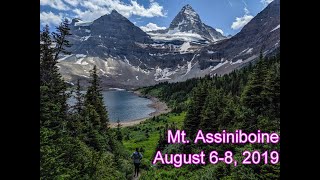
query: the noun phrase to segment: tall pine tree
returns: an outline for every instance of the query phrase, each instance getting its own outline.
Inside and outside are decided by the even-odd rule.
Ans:
[[[221,123],[221,118],[223,110],[225,106],[224,97],[224,95],[221,90],[218,90],[214,88],[210,89],[207,97],[205,101],[204,107],[201,113],[200,125],[200,129],[201,129],[205,132],[214,131],[218,131]]]
[[[76,102],[74,106],[73,107],[76,112],[76,113],[81,114],[82,114],[82,113],[84,106],[84,95],[81,91],[80,80],[78,79],[77,81],[75,95]]]
[[[117,124],[116,137],[119,142],[122,142],[123,136],[121,130],[121,124],[119,118],[117,121]]]
[[[67,114],[67,101],[68,95],[66,92],[66,86],[61,76],[58,71],[57,61],[54,57],[54,52],[57,52],[56,48],[52,46],[52,38],[49,31],[49,27],[45,26],[43,30],[40,34],[40,98],[40,125],[48,127],[53,128],[57,130],[65,128],[66,122],[65,122]],[[64,47],[64,44],[57,44],[57,46]]]
[[[195,88],[193,90],[191,100],[184,122],[184,130],[186,130],[186,132],[189,138],[193,139],[193,138],[195,135],[199,128],[200,122],[200,115],[202,111],[207,95],[208,88],[211,86],[207,83],[199,83],[199,85]]]
[[[256,66],[253,70],[252,74],[250,74],[248,83],[247,84],[241,96],[241,100],[243,105],[248,108],[252,109],[255,113],[260,114],[262,113],[264,108],[262,102],[263,104],[263,99],[261,95],[264,89],[266,74],[267,76],[267,70],[265,60],[262,58],[262,54]]]
[[[91,71],[90,78],[91,76],[90,85],[85,96],[85,102],[84,100],[85,106],[91,105],[97,113],[99,115],[99,119],[101,126],[102,129],[100,130],[107,130],[109,125],[109,120],[107,111],[103,101],[102,89],[100,85],[100,79],[97,73],[97,69],[95,65]]]
[[[66,86],[59,73],[56,65],[57,63],[54,53],[59,54],[56,48],[52,46],[53,43],[51,34],[49,31],[49,26],[45,26],[43,30],[40,33],[40,162],[41,178],[46,179],[52,179],[61,177],[67,172],[65,154],[68,152],[67,145],[69,143],[67,125],[67,103],[66,101],[68,97],[66,93]],[[57,46],[64,47],[64,43],[57,42]],[[60,32],[55,33],[61,36]]]
[[[57,32],[53,32],[53,37],[55,45],[54,54],[55,52],[54,58],[56,61],[61,53],[66,54],[70,54],[70,52],[66,50],[67,48],[71,47],[71,45],[67,39],[67,37],[71,35],[69,26],[69,22],[66,18],[56,29]]]

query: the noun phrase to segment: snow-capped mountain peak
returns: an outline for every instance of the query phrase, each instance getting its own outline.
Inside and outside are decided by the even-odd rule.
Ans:
[[[199,16],[192,7],[188,4],[189,5],[184,6],[181,10],[176,16],[171,23],[169,27],[169,31],[175,30],[179,30],[181,32],[192,32],[195,30],[193,26],[197,27],[198,26],[202,24],[201,20]]]
[[[222,34],[218,32],[213,28],[205,24],[201,21],[200,17],[192,7],[188,4],[183,7],[170,24],[169,28],[165,29],[166,30],[154,31],[149,33],[154,40],[171,40],[192,41],[213,42],[227,38],[222,35]]]
[[[199,16],[189,4],[185,6],[184,6],[180,12],[183,16],[186,19],[184,20],[188,20],[192,23],[196,22],[197,21],[201,21]]]
[[[72,46],[66,50],[73,54],[59,57],[59,69],[65,81],[75,84],[78,79],[82,80],[83,86],[87,85],[91,69],[96,65],[103,87],[109,87],[132,88],[151,85],[164,81],[173,82],[182,81],[196,77],[202,77],[206,75],[219,75],[231,72],[235,69],[240,68],[249,62],[257,58],[262,50],[264,55],[270,55],[277,52],[277,50],[280,46],[280,7],[279,0],[275,0],[241,29],[241,31],[232,37],[219,41],[222,38],[226,38],[219,33],[213,28],[202,22],[199,16],[193,8],[189,5],[184,6],[174,19],[169,28],[151,32],[146,32],[136,26],[126,18],[116,11],[106,14],[91,22],[85,22],[80,19],[73,19],[70,25],[71,34],[68,38]]]

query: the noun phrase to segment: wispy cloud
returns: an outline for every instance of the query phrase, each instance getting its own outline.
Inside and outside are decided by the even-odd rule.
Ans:
[[[247,6],[247,2],[246,4],[245,0],[242,0],[242,2],[245,6],[246,8]]]
[[[244,9],[245,14],[250,14],[249,10],[248,10],[246,6]]]
[[[232,23],[231,28],[235,30],[241,29],[243,27],[253,18],[252,14],[251,16],[249,11],[245,6],[244,11],[245,14],[241,17],[236,17],[235,21]]]
[[[234,5],[229,1],[231,0],[227,0],[230,6],[232,7]]]
[[[148,24],[144,26],[140,26],[141,29],[146,32],[151,31],[158,30],[162,30],[167,28],[165,27],[160,27],[156,24],[152,23],[148,23]]]

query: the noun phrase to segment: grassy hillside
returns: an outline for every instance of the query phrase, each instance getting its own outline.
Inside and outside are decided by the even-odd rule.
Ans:
[[[135,148],[141,148],[144,158],[144,165],[150,164],[156,149],[159,139],[159,135],[163,130],[167,124],[175,124],[179,127],[182,127],[183,121],[185,117],[186,113],[184,112],[179,114],[173,113],[169,113],[155,118],[151,118],[145,121],[140,124],[135,126],[127,127],[122,128],[123,139],[123,143],[124,147],[130,151],[134,152]]]

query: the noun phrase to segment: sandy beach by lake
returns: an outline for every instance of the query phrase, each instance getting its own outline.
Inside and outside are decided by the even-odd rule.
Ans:
[[[155,109],[155,112],[149,114],[149,117],[133,120],[129,121],[121,122],[120,121],[121,127],[126,127],[136,125],[154,116],[159,116],[159,115],[167,113],[171,111],[170,108],[167,107],[166,103],[160,101],[158,98],[150,96],[142,96],[149,99],[153,102],[147,106],[149,106]],[[117,123],[115,122],[111,122],[110,125],[111,128],[113,128],[117,126]],[[137,95],[142,97],[141,93],[138,91],[134,91],[133,93],[137,94]]]

